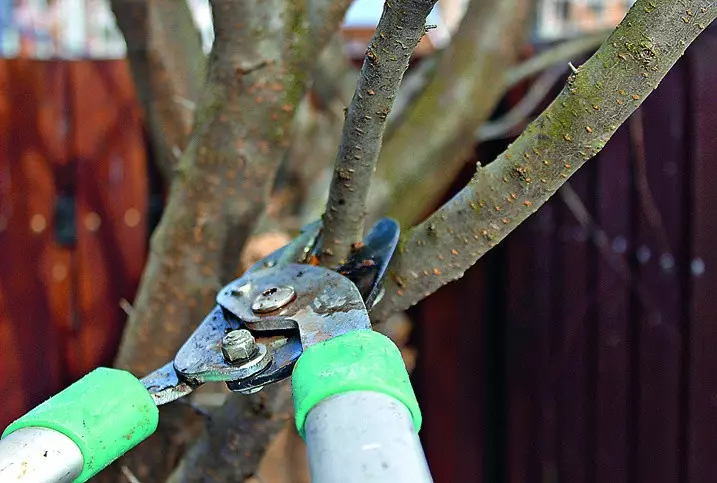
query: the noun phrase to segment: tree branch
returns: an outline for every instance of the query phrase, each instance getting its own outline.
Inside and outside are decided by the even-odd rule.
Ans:
[[[393,0],[385,2],[383,12],[367,50],[355,92],[347,112],[324,218],[324,232],[321,257],[323,265],[332,266],[337,265],[348,255],[352,243],[362,240],[366,210],[366,204],[371,178],[377,162],[387,118],[412,53],[425,31],[425,20],[437,0]]]
[[[264,450],[275,436],[285,425],[290,418],[292,405],[291,387],[287,381],[267,387],[257,394],[230,397],[220,410],[215,411],[201,435],[169,479],[167,483],[199,483],[243,482],[254,474],[264,454]]]
[[[543,50],[524,62],[510,69],[506,73],[504,82],[506,91],[520,82],[548,68],[560,63],[565,63],[582,54],[588,53],[599,47],[608,36],[609,32],[599,32],[592,34],[568,40],[567,40]]]
[[[380,176],[384,171],[379,163],[379,175],[373,186],[372,198],[388,199],[393,201],[393,205],[388,211],[392,214],[409,223],[435,204],[436,200],[446,191],[455,177],[455,172],[463,167],[469,156],[455,158],[455,168],[449,164],[439,175],[432,176],[430,185],[425,184],[425,165],[416,164],[412,158],[387,162],[405,163],[405,170],[416,172],[407,176],[399,176],[386,179]],[[508,90],[527,78],[549,67],[564,62],[566,70],[568,61],[583,53],[596,49],[607,36],[607,32],[571,39],[550,47],[528,60],[495,75],[503,77],[501,90],[490,97],[481,96],[467,102],[487,106],[492,101],[494,105],[483,111],[487,117],[493,111],[495,106]],[[390,140],[396,125],[400,127],[410,106],[422,93],[434,74],[438,63],[436,57],[425,60],[405,79],[390,118],[385,138]],[[488,120],[478,128],[479,140],[483,138],[480,132],[486,128],[488,137],[494,136],[496,132],[493,128],[501,128]],[[412,202],[410,206],[400,203],[400,198],[391,195],[397,189],[411,194]]]
[[[608,32],[597,33],[564,41],[550,47],[522,63],[508,69],[503,75],[504,89],[503,93],[522,81],[556,64],[568,61],[579,55],[597,48],[608,37]],[[385,138],[390,138],[392,134],[392,129],[401,124],[406,112],[414,101],[418,98],[435,74],[439,55],[436,55],[424,60],[407,75],[402,84],[390,116]]]
[[[390,267],[391,275],[385,286],[386,295],[371,315],[378,320],[414,304],[446,283],[458,278],[480,257],[535,211],[586,161],[599,152],[617,129],[657,86],[688,46],[717,16],[714,0],[638,0],[618,27],[594,55],[573,74],[560,94],[508,149],[487,167],[479,167],[471,182],[427,220],[405,234],[398,253]]]
[[[528,91],[517,104],[505,114],[499,118],[493,121],[489,121],[483,124],[478,131],[476,137],[476,142],[484,142],[490,140],[509,136],[520,126],[525,124],[527,120],[544,101],[555,85],[563,76],[568,66],[563,67],[558,67],[548,70],[535,80]]]
[[[206,58],[202,49],[201,39],[186,1],[166,0],[111,0],[111,7],[127,44],[127,53],[134,81],[145,115],[157,164],[165,180],[170,181],[179,158],[175,153],[185,149],[193,125],[194,111],[187,108],[187,102],[196,104],[205,78]]]
[[[209,59],[208,74],[197,112],[194,133],[177,167],[163,218],[152,237],[150,255],[115,364],[141,376],[169,361],[211,307],[217,290],[236,275],[241,249],[265,208],[276,169],[289,143],[290,125],[294,111],[306,88],[306,66],[320,51],[339,26],[349,0],[333,2],[319,31],[312,31],[305,4],[291,0],[271,0],[260,2],[237,2],[230,0],[213,0],[212,5],[215,40]],[[161,481],[165,478],[163,460],[168,448],[146,443],[128,455],[130,469],[140,466],[158,470],[145,480]],[[173,407],[163,412],[163,426],[158,439],[171,440],[172,431],[185,427],[181,418],[172,418]],[[261,437],[247,441],[262,451]]]
[[[282,227],[296,229],[320,216],[324,211],[338,145],[340,141],[345,107],[350,101],[358,75],[358,70],[352,65],[345,52],[344,40],[340,34],[334,37],[318,58],[313,69],[311,89],[299,105],[292,126],[291,144],[279,174],[272,197],[280,200],[281,213],[271,215],[278,218]]]
[[[388,214],[403,223],[412,223],[419,214],[416,208],[435,200],[441,193],[435,189],[435,178],[453,179],[474,146],[474,133],[488,118],[504,91],[504,85],[500,80],[515,62],[527,36],[532,0],[473,0],[451,42],[438,60],[436,72],[420,96],[402,117],[402,124],[392,129],[385,142],[377,169],[377,177],[390,182],[392,203]],[[441,163],[434,162],[440,155]],[[407,199],[417,200],[406,204]]]

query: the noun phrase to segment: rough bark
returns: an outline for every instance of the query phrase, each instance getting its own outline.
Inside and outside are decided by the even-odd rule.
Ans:
[[[277,208],[269,214],[285,229],[295,230],[319,217],[323,213],[333,170],[333,165],[340,140],[345,107],[349,104],[359,71],[351,63],[346,54],[344,40],[341,35],[336,35],[318,58],[312,72],[311,89],[304,98],[297,109],[292,128],[291,144],[277,178],[277,183],[272,198]]]
[[[275,0],[271,2],[236,2],[217,0],[213,4],[216,41],[210,57],[208,77],[197,116],[195,134],[180,162],[163,218],[152,238],[150,257],[116,363],[139,374],[151,371],[170,358],[211,306],[217,289],[235,275],[241,247],[264,209],[275,170],[289,141],[289,125],[295,108],[305,89],[304,63],[312,57],[326,40],[313,32],[309,35],[303,7],[294,2]],[[326,19],[336,27],[343,11],[337,11],[334,20]]]
[[[265,208],[276,169],[288,145],[290,125],[293,113],[306,88],[307,66],[338,28],[348,2],[298,2],[287,0],[256,2],[236,2],[228,0],[214,0],[212,4],[215,40],[208,62],[208,73],[196,114],[194,133],[177,166],[163,217],[152,237],[150,255],[115,364],[141,376],[169,361],[183,342],[212,306],[217,289],[236,275],[241,248]],[[163,481],[166,455],[173,452],[164,445],[172,442],[172,434],[181,432],[186,424],[184,415],[175,416],[177,407],[162,411],[162,429],[155,438],[160,444],[145,443],[130,454],[124,463],[133,471],[139,467],[150,467],[149,481]],[[262,451],[264,441],[249,434],[247,443]],[[318,23],[318,13],[326,16]]]
[[[292,398],[290,386],[287,381],[267,387],[259,393],[248,396],[230,397],[221,410],[215,412],[208,421],[205,429],[169,479],[167,483],[199,483],[243,482],[254,474],[264,454],[264,450],[291,418]]]
[[[139,98],[143,106],[156,163],[166,182],[170,181],[180,153],[184,151],[193,125],[194,111],[193,106],[198,101],[205,77],[206,63],[200,36],[196,28],[186,1],[158,0],[111,0],[111,6],[119,27],[125,37],[128,59]]]
[[[480,257],[535,211],[582,165],[600,151],[617,129],[657,86],[688,46],[717,16],[717,9],[714,1],[638,0],[621,23],[595,54],[572,75],[559,95],[507,150],[486,167],[479,167],[469,184],[425,221],[406,233],[401,242],[399,253],[392,262],[384,299],[371,314],[378,320],[410,306],[450,281],[458,278]]]
[[[452,179],[474,146],[474,133],[488,117],[504,92],[503,75],[516,61],[527,36],[532,0],[473,0],[469,5],[461,25],[437,63],[435,74],[418,98],[402,116],[401,124],[392,129],[384,144],[377,170],[377,178],[390,180],[392,205],[388,214],[403,223],[413,223],[417,215],[416,207],[435,200],[441,194],[432,184],[436,177]],[[415,199],[416,203],[405,203],[406,199]]]
[[[374,35],[367,48],[362,68],[351,103],[348,108],[324,218],[324,232],[321,255],[322,265],[337,266],[349,254],[352,244],[360,241],[363,237],[367,198],[371,179],[377,162],[388,115],[413,51],[426,31],[425,20],[437,0],[396,0],[386,2]]]
[[[561,42],[520,63],[497,75],[502,75],[502,89],[497,96],[488,98],[480,97],[472,101],[486,106],[491,102],[497,104],[505,93],[522,81],[550,67],[563,63],[567,69],[568,62],[583,54],[595,50],[608,35],[607,31]],[[388,206],[382,211],[394,213],[400,210],[400,216],[408,220],[413,220],[435,204],[437,198],[443,194],[454,180],[454,174],[452,169],[433,177],[429,197],[411,196],[412,202],[410,207],[390,207],[391,202],[396,205],[400,204],[400,199],[392,195],[394,190],[399,188],[409,194],[422,187],[423,176],[419,175],[410,175],[404,178],[392,178],[388,179],[377,176],[373,183],[370,198],[376,206]],[[413,102],[418,99],[435,74],[438,60],[435,56],[423,61],[404,81],[391,114],[385,138],[390,140],[396,125],[400,126]],[[423,166],[414,164],[410,158],[388,162],[403,162],[406,168],[420,173],[424,171]],[[485,121],[478,129],[477,139],[481,141],[484,137],[481,131],[492,121]],[[468,160],[456,158],[456,170]],[[489,138],[496,132],[492,124],[485,130],[490,132]],[[495,105],[484,111],[488,113],[494,112]]]

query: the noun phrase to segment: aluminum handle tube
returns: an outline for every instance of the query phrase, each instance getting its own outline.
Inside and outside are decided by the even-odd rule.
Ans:
[[[84,463],[82,453],[78,447],[70,438],[59,432],[48,428],[28,427],[13,432],[0,441],[0,482],[35,483],[71,483],[82,473]]]
[[[312,483],[425,483],[433,481],[410,413],[404,404],[392,397],[379,392],[367,391],[351,391],[324,399],[308,412],[305,427],[305,432]]]

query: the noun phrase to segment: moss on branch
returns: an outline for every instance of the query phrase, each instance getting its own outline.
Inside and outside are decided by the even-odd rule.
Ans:
[[[474,133],[488,118],[505,90],[504,75],[515,63],[527,37],[532,0],[473,0],[469,4],[462,22],[445,51],[440,54],[434,73],[421,94],[403,113],[398,126],[392,127],[384,145],[377,168],[377,176],[389,183],[391,187],[389,215],[404,223],[413,223],[426,206],[430,206],[442,196],[445,185],[453,179],[464,164],[467,155],[474,147]],[[406,204],[407,199],[415,200]]]
[[[582,165],[600,151],[617,129],[657,86],[687,47],[717,16],[714,1],[638,0],[621,23],[591,58],[569,77],[561,93],[506,151],[486,167],[479,167],[469,184],[425,221],[406,233],[402,239],[400,252],[393,260],[383,302],[371,314],[379,320],[396,311],[407,308],[448,282],[458,278],[485,253],[540,207]]]

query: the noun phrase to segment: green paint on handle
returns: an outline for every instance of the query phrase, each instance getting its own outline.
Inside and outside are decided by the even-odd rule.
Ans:
[[[143,384],[129,372],[115,369],[98,368],[64,390],[35,408],[8,426],[4,432],[3,437],[23,428],[32,427],[43,427],[59,431],[73,440],[81,450],[84,461],[83,470],[75,483],[83,483],[152,434],[156,429],[158,422],[158,409]]]
[[[402,402],[410,410],[416,431],[420,429],[422,417],[407,371],[399,350],[389,338],[377,332],[369,330],[351,332],[309,347],[299,358],[292,375],[292,384],[294,400],[296,425],[300,435],[304,436],[304,424],[309,411],[325,398],[350,391],[373,391],[389,395]]]

